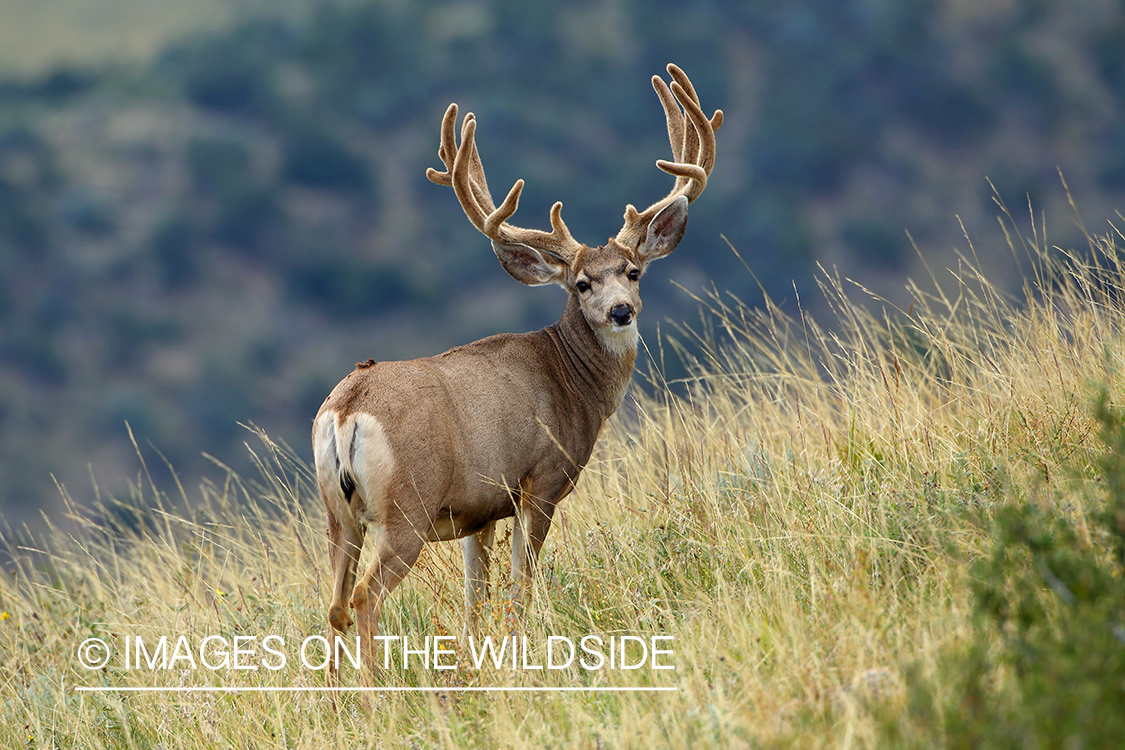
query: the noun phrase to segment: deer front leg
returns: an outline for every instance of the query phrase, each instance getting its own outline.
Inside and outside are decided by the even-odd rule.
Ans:
[[[549,501],[532,494],[532,482],[526,479],[520,488],[520,497],[514,520],[512,541],[511,592],[512,610],[508,618],[509,631],[513,634],[521,630],[524,616],[531,599],[538,556],[549,531],[556,506],[573,488],[573,483],[567,478],[561,488],[556,488],[548,495]]]
[[[479,638],[479,620],[490,595],[488,590],[490,557],[494,536],[494,522],[490,522],[478,532],[466,537],[461,540],[464,563],[465,583],[465,625],[463,637],[466,641],[469,636]]]

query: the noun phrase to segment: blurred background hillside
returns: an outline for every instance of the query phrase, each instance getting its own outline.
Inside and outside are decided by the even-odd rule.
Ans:
[[[813,305],[818,262],[896,301],[906,278],[945,267],[970,250],[959,217],[993,279],[1017,271],[997,231],[990,178],[1013,212],[1044,211],[1051,243],[1084,244],[1058,177],[1061,169],[1089,227],[1100,232],[1125,204],[1125,4],[1120,0],[748,1],[586,0],[333,1],[0,0],[0,511],[11,526],[62,507],[52,475],[78,500],[123,493],[140,468],[125,426],[130,424],[158,483],[172,482],[157,451],[191,484],[210,471],[204,452],[238,468],[245,459],[243,422],[253,422],[308,456],[308,431],[318,404],[357,359],[420,357],[492,332],[529,330],[555,321],[564,301],[558,290],[525,289],[506,276],[449,191],[430,184],[441,115],[450,100],[479,116],[478,141],[494,192],[502,194],[520,176],[528,182],[515,223],[544,228],[554,199],[578,239],[596,245],[618,230],[625,203],[645,205],[666,193],[672,181],[652,164],[669,154],[661,109],[647,80],[674,60],[692,76],[706,110],[725,109],[717,166],[681,249],[646,276],[644,331],[651,342],[659,322],[697,317],[690,295],[714,283],[750,303],[762,298],[758,285],[788,305]],[[721,236],[725,235],[754,272],[749,274]]]

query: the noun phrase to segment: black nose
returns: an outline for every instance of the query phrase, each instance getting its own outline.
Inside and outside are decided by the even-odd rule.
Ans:
[[[612,321],[615,325],[622,326],[628,325],[631,321],[633,317],[633,310],[629,305],[623,304],[618,304],[612,308],[609,314]]]

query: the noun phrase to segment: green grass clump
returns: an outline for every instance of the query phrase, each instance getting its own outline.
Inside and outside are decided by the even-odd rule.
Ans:
[[[80,667],[75,650],[90,636],[119,647],[125,637],[281,636],[290,644],[323,632],[329,584],[323,512],[306,465],[263,435],[256,481],[235,476],[168,499],[141,476],[127,502],[104,502],[99,521],[76,511],[45,540],[13,546],[15,570],[0,580],[0,745],[10,747],[574,747],[860,747],[927,746],[1100,744],[1088,717],[1104,719],[1121,698],[1122,500],[1125,495],[1125,435],[1120,416],[1125,397],[1125,272],[1113,237],[1095,240],[1083,254],[1049,251],[1037,233],[1027,240],[1012,230],[1012,245],[1031,263],[1022,295],[1008,297],[965,262],[948,291],[935,279],[932,293],[915,288],[911,309],[878,314],[851,300],[837,277],[822,283],[837,320],[825,327],[805,315],[789,317],[771,303],[754,310],[715,295],[701,331],[684,330],[701,352],[684,381],[666,385],[656,372],[627,415],[611,421],[574,495],[564,505],[543,552],[527,633],[534,644],[556,636],[671,636],[673,670],[433,670],[393,667],[378,677],[383,686],[431,686],[436,692],[344,695],[336,711],[323,693],[140,693],[124,687],[314,687],[324,676],[292,662],[280,670],[125,669],[119,659],[93,672]],[[460,549],[434,543],[384,609],[382,631],[413,639],[461,633]],[[511,538],[500,532],[486,634],[505,635],[504,560]],[[674,687],[674,692],[470,692],[462,688]],[[113,687],[105,693],[80,692],[81,685]],[[345,685],[359,678],[345,667]]]
[[[936,698],[938,684],[924,681],[915,687],[909,718],[909,745],[930,746],[934,737],[944,737],[947,746],[991,748],[1115,748],[1125,734],[1125,582],[1125,412],[1103,389],[1092,406],[1104,452],[1097,462],[1108,496],[1102,510],[1074,520],[1061,508],[1029,502],[1008,503],[996,511],[992,552],[972,566],[977,639],[968,644],[958,644],[942,665],[945,678],[958,687],[943,701]],[[890,734],[904,740],[903,726],[895,726]]]

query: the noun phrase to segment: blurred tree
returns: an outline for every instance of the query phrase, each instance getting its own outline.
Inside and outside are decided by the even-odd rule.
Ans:
[[[285,177],[295,183],[306,187],[364,194],[371,188],[371,181],[366,163],[337,139],[325,132],[308,129],[293,136],[286,143],[284,151],[282,173]]]
[[[646,288],[646,334],[664,317],[691,318],[695,304],[665,279],[696,287],[712,277],[751,303],[763,290],[783,300],[813,285],[817,262],[877,269],[882,278],[915,270],[907,228],[923,248],[953,248],[963,240],[954,216],[980,223],[994,211],[983,176],[997,176],[1010,195],[1056,196],[1059,165],[1085,208],[1106,213],[1125,196],[1125,58],[1119,52],[1125,9],[1093,0],[1002,4],[703,0],[451,1],[330,0],[181,41],[142,72],[65,69],[36,79],[0,81],[0,404],[10,404],[0,425],[0,452],[26,440],[38,445],[41,478],[70,466],[81,483],[84,463],[67,445],[124,443],[118,417],[177,445],[159,445],[174,465],[198,469],[200,450],[224,456],[241,452],[240,421],[252,420],[303,447],[315,393],[361,357],[423,354],[507,327],[544,324],[557,314],[558,297],[504,283],[485,241],[465,220],[451,192],[426,182],[423,170],[435,165],[440,113],[451,99],[480,118],[479,144],[497,198],[519,177],[527,181],[516,222],[544,228],[551,202],[563,199],[569,228],[584,242],[601,242],[619,227],[624,204],[657,200],[671,184],[652,162],[669,154],[660,108],[646,81],[672,59],[689,72],[707,107],[727,110],[718,162],[705,198],[692,207],[691,240]],[[72,439],[62,435],[57,410],[83,415]],[[413,304],[441,314],[441,325],[405,313]],[[0,453],[0,466],[25,457]],[[743,258],[726,251],[720,232]]]

